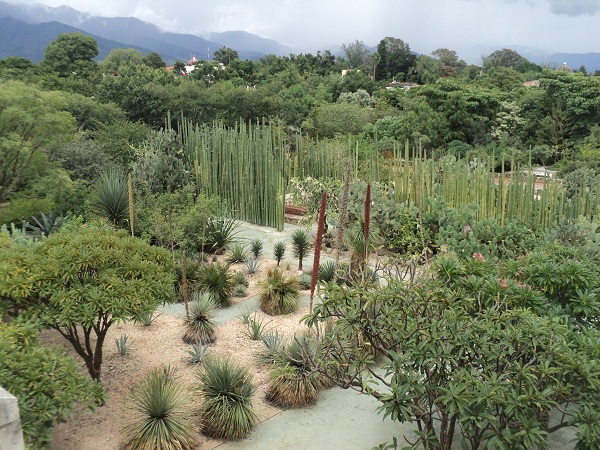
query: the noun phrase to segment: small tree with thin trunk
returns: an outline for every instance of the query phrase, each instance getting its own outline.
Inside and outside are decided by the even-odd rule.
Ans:
[[[292,237],[292,243],[294,255],[298,260],[298,270],[302,271],[302,263],[304,257],[308,256],[310,249],[310,243],[309,239],[308,234],[304,229],[298,229],[293,232]]]
[[[0,310],[10,309],[40,322],[46,327],[55,329],[70,342],[76,352],[84,361],[90,375],[93,379],[100,380],[104,341],[109,328],[117,322],[129,320],[140,320],[160,303],[173,300],[174,270],[170,256],[164,249],[153,247],[135,238],[129,237],[125,231],[118,232],[107,226],[88,224],[84,226],[66,226],[37,246],[13,247],[1,255],[0,274]]]

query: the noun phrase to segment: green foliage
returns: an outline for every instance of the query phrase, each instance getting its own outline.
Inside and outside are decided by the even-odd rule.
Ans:
[[[193,365],[201,365],[205,361],[207,357],[207,353],[209,346],[200,344],[198,345],[192,343],[187,351],[188,357],[189,355],[188,361]]]
[[[265,280],[259,282],[260,298],[261,309],[269,315],[274,315],[287,314],[295,311],[298,306],[299,294],[299,287],[297,279],[292,276],[287,276],[278,268],[272,268],[267,271]]]
[[[185,321],[185,332],[183,337],[183,341],[188,344],[195,344],[204,345],[213,343],[216,339],[215,329],[215,325],[213,321],[214,313],[217,308],[217,304],[207,292],[202,294],[194,293],[193,301],[189,306],[189,316]]]
[[[249,282],[245,275],[241,272],[236,272],[233,277],[233,280],[235,284],[240,285],[247,288],[249,286]]]
[[[204,241],[204,250],[217,254],[221,254],[226,250],[228,246],[235,242],[235,237],[239,232],[237,228],[239,224],[235,219],[228,217],[212,217],[207,220]]]
[[[304,230],[298,227],[292,234],[292,246],[294,255],[298,260],[298,270],[302,272],[302,263],[304,258],[309,254],[311,245],[309,240],[308,233]]]
[[[248,316],[248,321],[246,322],[247,326],[247,335],[250,339],[255,340],[261,340],[263,336],[266,332],[266,329],[270,322],[266,322],[264,318],[259,318],[255,313],[252,318]]]
[[[251,380],[251,376],[246,368],[237,365],[229,359],[221,358],[209,358],[202,367],[198,375],[200,383],[200,390],[203,400],[200,412],[203,432],[209,436],[217,438],[238,439],[247,435],[257,422],[257,418],[251,404],[251,399],[254,393],[254,387]]]
[[[309,273],[305,273],[303,272],[300,276],[298,282],[301,288],[305,290],[310,289],[312,279],[312,275]]]
[[[254,255],[252,255],[246,259],[246,265],[247,273],[249,274],[253,274],[255,273],[259,270],[261,263]]]
[[[336,265],[334,261],[327,261],[319,264],[319,273],[318,277],[319,281],[325,282],[329,282],[334,280],[336,269]]]
[[[62,215],[55,216],[51,209],[47,216],[41,212],[39,220],[36,216],[31,216],[31,218],[35,223],[35,225],[31,224],[28,224],[28,229],[38,235],[43,236],[47,236],[54,232],[58,231],[65,221],[66,217]]]
[[[41,213],[39,211],[48,211],[54,206],[52,201],[47,198],[27,198],[15,197],[7,206],[0,208],[0,224],[4,224],[17,223],[29,219],[32,215]]]
[[[323,138],[331,138],[338,134],[358,134],[363,131],[366,125],[372,121],[374,117],[373,110],[369,108],[364,108],[356,104],[344,103],[334,103],[319,106],[312,110],[302,127],[308,130],[314,135]]]
[[[286,247],[284,242],[279,241],[281,242],[276,242],[274,245],[273,251],[274,257],[277,263],[278,268],[280,264],[280,263],[284,256]]]
[[[199,291],[208,294],[219,307],[226,307],[231,305],[231,299],[233,294],[234,284],[233,275],[228,265],[218,262],[214,263],[206,263],[201,265],[198,271],[196,285]]]
[[[127,440],[125,444],[125,449],[132,450],[162,449],[169,450],[186,450],[195,448],[197,444],[194,427],[190,416],[191,405],[184,391],[175,378],[175,369],[168,367],[158,367],[150,370],[141,383],[135,386],[130,395],[131,408],[133,413],[125,429]]]
[[[129,337],[125,334],[121,334],[120,338],[115,338],[115,343],[119,356],[124,357],[127,353],[131,346],[133,342],[127,342]]]
[[[38,328],[30,323],[13,322],[9,324],[0,322],[0,385],[18,399],[22,428],[28,448],[35,449],[44,449],[48,447],[52,436],[51,431],[55,425],[71,417],[76,403],[91,407],[104,401],[100,385],[80,375],[75,361],[62,353],[40,345],[37,341]]]
[[[127,174],[119,170],[109,170],[101,174],[97,182],[92,200],[92,208],[98,214],[106,218],[116,227],[120,226],[129,216],[129,208],[128,179]]]
[[[232,264],[238,263],[246,261],[247,257],[247,252],[246,248],[243,244],[235,242],[229,247],[229,251],[227,259]]]
[[[257,259],[261,256],[263,247],[263,242],[259,239],[255,239],[250,242],[250,250],[253,256]]]
[[[174,271],[171,258],[167,252],[115,231],[109,227],[94,224],[78,225],[74,223],[62,227],[60,231],[51,235],[39,245],[23,247],[14,246],[4,251],[0,260],[0,311],[16,310],[48,327],[59,330],[83,359],[92,378],[99,379],[101,374],[102,350],[106,334],[113,324],[125,320],[141,320],[144,315],[159,304],[173,299]]]

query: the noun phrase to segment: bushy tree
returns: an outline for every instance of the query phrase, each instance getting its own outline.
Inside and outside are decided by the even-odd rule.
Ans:
[[[103,356],[103,346],[106,335],[111,326],[120,321],[140,319],[159,304],[173,299],[174,270],[170,256],[165,250],[151,246],[137,239],[115,231],[108,226],[88,224],[84,226],[65,226],[38,245],[25,248],[13,247],[3,252],[0,265],[0,309],[5,312],[10,310],[57,331],[70,342],[77,354],[82,358],[91,377],[100,381]]]
[[[91,407],[103,401],[101,386],[80,375],[74,360],[58,351],[40,345],[37,341],[38,328],[34,324],[14,322],[9,324],[0,322],[0,385],[18,399],[22,428],[27,447],[33,449],[46,449],[51,437],[51,430],[57,424],[66,420],[73,412],[76,402]]]

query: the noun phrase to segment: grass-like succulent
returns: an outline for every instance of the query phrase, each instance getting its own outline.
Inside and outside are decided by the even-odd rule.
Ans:
[[[138,322],[144,326],[149,326],[163,313],[157,312],[155,309],[154,311],[146,312],[148,313],[144,314]]]
[[[284,257],[286,248],[285,243],[280,241],[274,244],[273,253],[274,253],[274,257],[277,262],[277,266],[279,266],[281,261]]]
[[[271,379],[266,394],[266,399],[270,402],[282,407],[295,407],[307,405],[315,401],[321,388],[321,383],[318,374],[309,370],[308,357],[316,352],[316,345],[305,333],[297,336],[283,349],[275,352],[274,360],[277,367],[271,375]]]
[[[334,261],[327,261],[319,264],[318,274],[318,278],[320,281],[329,282],[333,280],[335,276],[336,269],[336,265]]]
[[[213,322],[214,313],[217,308],[216,304],[209,294],[205,293],[194,293],[194,300],[189,307],[189,318],[186,318],[185,325],[185,332],[183,336],[183,342],[190,344],[208,344],[213,343],[216,339],[215,330],[215,326]]]
[[[237,243],[232,243],[229,248],[229,250],[227,258],[228,262],[232,263],[232,264],[244,262],[247,258],[248,252],[246,248],[243,244]]]
[[[235,219],[227,217],[212,217],[207,221],[206,225],[204,243],[204,251],[217,254],[222,254],[235,240],[236,236],[238,233],[238,223]]]
[[[244,273],[240,272],[236,272],[233,276],[233,280],[234,284],[239,285],[241,285],[245,287],[249,287],[249,282]]]
[[[198,375],[200,383],[199,389],[203,400],[200,413],[203,433],[214,438],[238,439],[247,435],[257,422],[257,417],[252,407],[251,400],[255,389],[248,369],[237,365],[231,359],[214,357],[206,360]]]
[[[296,277],[285,275],[278,267],[269,269],[265,280],[259,282],[261,309],[268,314],[273,315],[287,314],[297,309],[299,297],[299,285]]]
[[[247,329],[246,335],[253,340],[261,340],[266,331],[266,329],[270,322],[266,322],[264,318],[258,318],[255,313],[253,317],[249,317],[246,323]]]
[[[196,285],[201,292],[205,292],[209,294],[219,307],[225,307],[230,306],[234,287],[233,275],[227,264],[217,262],[215,263],[206,263],[201,265],[197,273],[197,281]]]
[[[248,296],[247,289],[244,285],[238,284],[236,284],[233,291],[233,296],[238,298],[242,298]]]
[[[311,274],[303,272],[300,276],[298,282],[301,289],[305,290],[310,289],[312,278]]]
[[[175,369],[168,367],[154,368],[147,374],[141,383],[134,387],[130,395],[131,408],[133,413],[130,417],[132,421],[125,427],[125,432],[128,438],[124,448],[128,450],[144,450],[153,449],[176,450],[192,449],[196,447],[196,432],[190,414],[190,405],[188,398],[174,377]]]
[[[260,362],[268,364],[274,364],[278,359],[277,355],[282,351],[284,344],[284,338],[283,333],[279,333],[278,329],[263,334],[261,339],[265,347],[264,349],[257,354],[257,358]]]
[[[253,256],[257,259],[262,255],[263,247],[263,242],[259,239],[255,239],[251,241],[250,246],[250,251]]]

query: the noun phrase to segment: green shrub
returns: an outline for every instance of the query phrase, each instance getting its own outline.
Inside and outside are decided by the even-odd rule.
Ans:
[[[321,264],[320,263],[318,277],[319,281],[328,282],[334,280],[336,270],[336,266],[335,262],[331,261],[327,261]]]
[[[236,272],[233,277],[234,284],[241,285],[247,288],[249,286],[249,282],[245,275],[241,272]]]
[[[190,417],[190,404],[185,393],[174,378],[175,369],[162,367],[153,369],[147,374],[143,381],[132,390],[130,397],[133,413],[132,419],[125,429],[128,440],[124,446],[128,450],[164,449],[169,450],[179,450],[196,448],[196,440],[194,427]]]
[[[231,244],[235,241],[235,238],[238,233],[238,223],[235,219],[226,217],[211,217],[206,224],[204,246],[204,250],[211,253],[222,254],[227,248]]]
[[[298,305],[299,293],[299,287],[297,279],[291,276],[287,276],[278,268],[272,268],[267,271],[267,275],[265,280],[259,282],[261,309],[268,314],[272,315],[287,314],[296,310]]]
[[[302,271],[302,261],[304,257],[308,256],[311,246],[308,234],[305,230],[299,228],[295,230],[292,234],[292,244],[294,255],[298,260],[298,270]]]
[[[230,270],[228,265],[218,262],[214,263],[205,263],[201,265],[198,271],[196,284],[198,289],[202,292],[208,293],[219,307],[225,307],[230,306],[234,287],[233,275]]]
[[[263,243],[260,239],[256,239],[251,241],[250,246],[251,252],[253,256],[257,259],[261,256],[263,248]]]
[[[243,262],[247,259],[247,251],[244,245],[237,243],[233,243],[229,249],[229,253],[227,259],[232,264]]]
[[[245,368],[237,365],[228,358],[209,358],[202,367],[198,375],[200,383],[199,389],[203,400],[200,412],[202,429],[205,434],[214,438],[237,439],[244,437],[257,424],[257,418],[251,404],[251,399],[254,393],[254,388],[249,371]]]
[[[210,295],[206,293],[194,293],[194,300],[189,306],[189,317],[185,321],[185,332],[183,338],[184,342],[190,344],[208,344],[213,343],[216,339],[215,330],[215,326],[212,320],[217,306]]]
[[[277,266],[279,266],[282,259],[283,259],[285,252],[286,247],[284,242],[276,242],[274,246],[274,257],[277,262]]]

